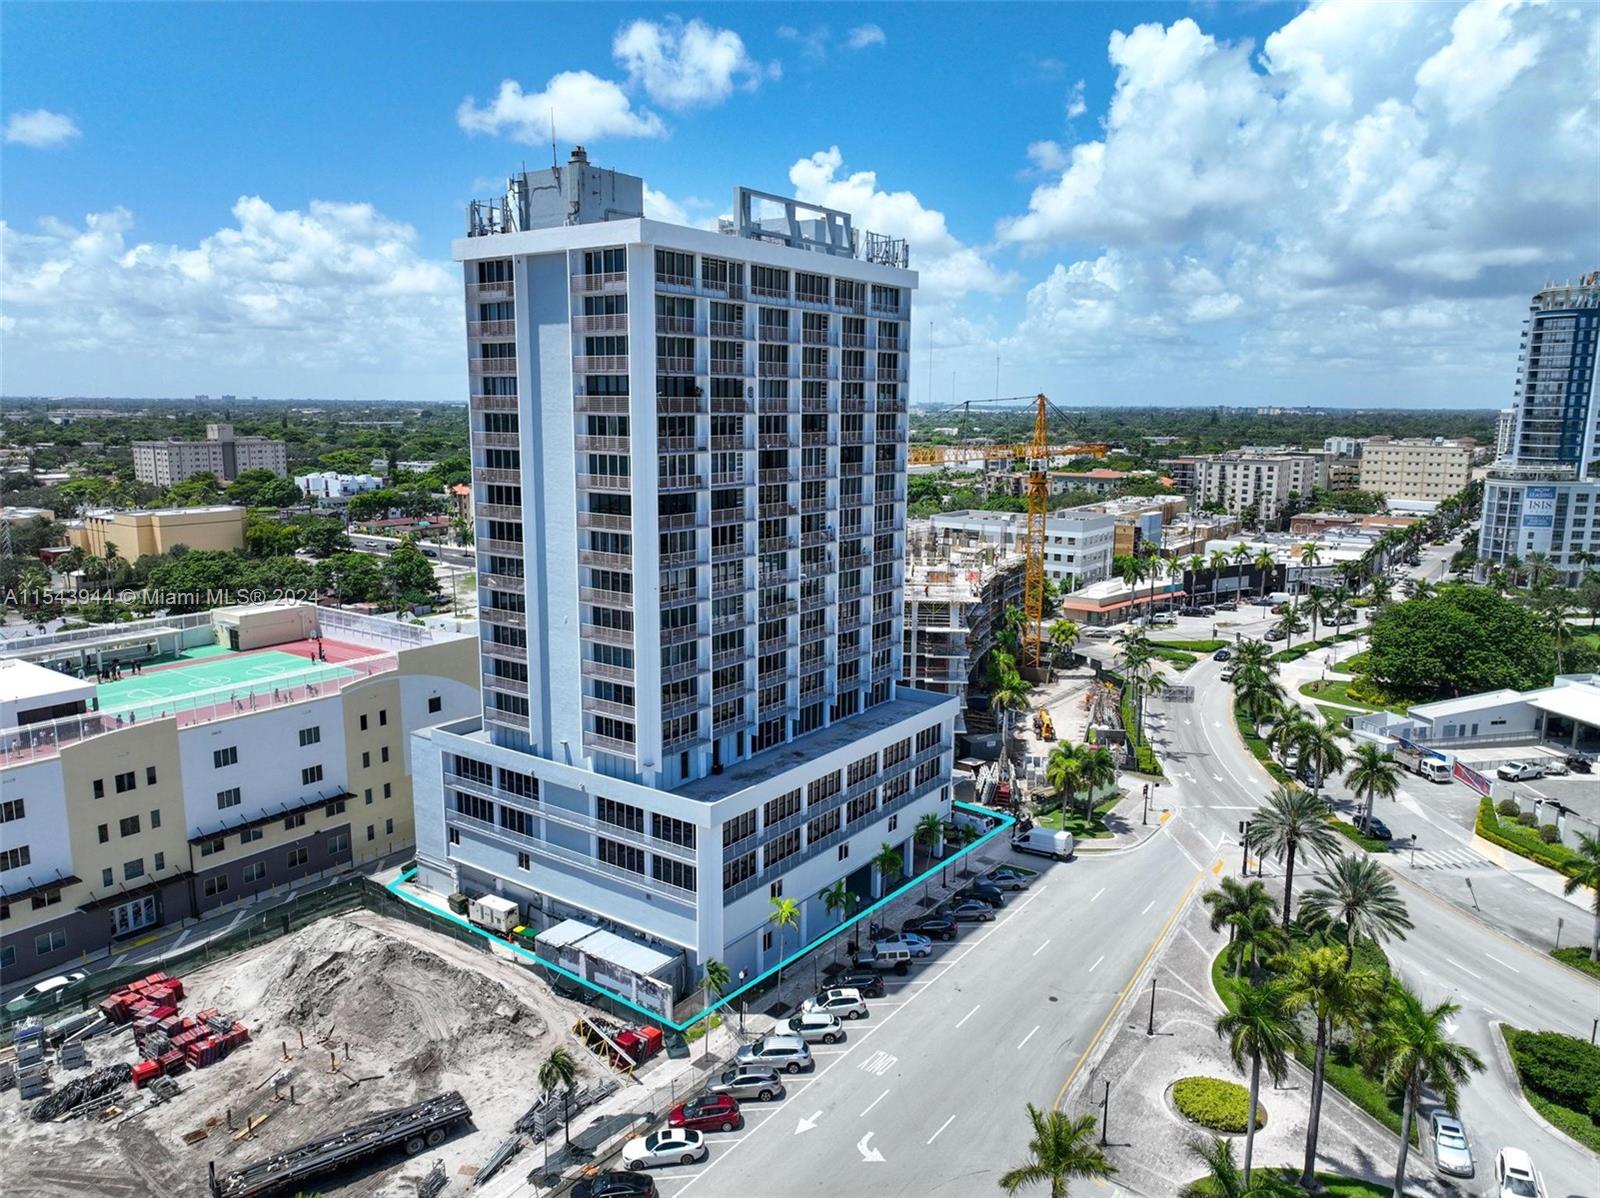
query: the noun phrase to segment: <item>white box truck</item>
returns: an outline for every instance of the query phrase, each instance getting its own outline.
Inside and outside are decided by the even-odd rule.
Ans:
[[[1447,783],[1453,779],[1453,758],[1448,754],[1439,754],[1403,745],[1396,745],[1391,756],[1406,769],[1432,782]]]
[[[470,900],[468,908],[468,918],[470,922],[507,938],[521,922],[518,905],[512,901],[496,895],[484,895]]]
[[[1071,833],[1044,828],[1034,827],[1014,837],[1012,847],[1015,851],[1052,858],[1062,861],[1071,860],[1075,850],[1075,841]]]

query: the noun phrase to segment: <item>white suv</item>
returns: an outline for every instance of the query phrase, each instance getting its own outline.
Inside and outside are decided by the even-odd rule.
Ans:
[[[807,1044],[818,1042],[831,1045],[845,1038],[845,1030],[837,1015],[819,1012],[806,1012],[789,1018],[787,1026],[792,1034],[799,1037]]]
[[[740,1048],[737,1054],[737,1065],[742,1066],[763,1066],[793,1074],[812,1067],[813,1061],[807,1044],[796,1034],[771,1034]]]
[[[868,1007],[859,990],[854,988],[837,988],[825,990],[806,1000],[801,1011],[806,1014],[823,1013],[846,1019],[860,1019],[868,1016]]]

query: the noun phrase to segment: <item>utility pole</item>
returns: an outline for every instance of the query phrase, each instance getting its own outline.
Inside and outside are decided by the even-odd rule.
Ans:
[[[1104,1083],[1104,1087],[1102,1103],[1102,1130],[1099,1143],[1101,1147],[1108,1146],[1109,1084],[1108,1078]]]
[[[1142,825],[1147,826],[1150,794],[1150,785],[1148,782],[1143,784],[1143,806]]]
[[[1251,824],[1251,820],[1241,820],[1238,825],[1241,838],[1241,877],[1248,877],[1248,861],[1249,837]]]
[[[1147,1029],[1147,1036],[1154,1036],[1154,1022],[1157,982],[1157,975],[1153,973],[1152,975],[1149,1014]]]

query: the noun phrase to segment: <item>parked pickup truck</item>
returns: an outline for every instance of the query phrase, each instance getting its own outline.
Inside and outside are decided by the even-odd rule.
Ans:
[[[1502,765],[1496,770],[1498,778],[1508,781],[1529,781],[1543,778],[1546,773],[1545,767],[1537,761],[1513,761]]]

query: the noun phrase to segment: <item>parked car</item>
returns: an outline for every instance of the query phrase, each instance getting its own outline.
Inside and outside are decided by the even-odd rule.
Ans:
[[[686,1165],[705,1160],[709,1153],[701,1132],[693,1130],[669,1128],[627,1141],[622,1149],[622,1161],[629,1170],[678,1164]]]
[[[802,1007],[802,1013],[826,1013],[842,1019],[859,1019],[868,1016],[868,1008],[859,991],[851,988],[836,988],[822,990],[816,995],[806,1000]]]
[[[1221,680],[1225,682],[1230,682],[1235,676],[1237,672],[1237,667],[1230,663],[1224,667],[1220,675]]]
[[[964,921],[985,922],[992,921],[994,917],[994,910],[988,903],[975,899],[959,902],[950,911],[950,917],[958,921]]]
[[[840,1019],[836,1015],[820,1012],[803,1012],[787,1020],[787,1026],[790,1032],[799,1037],[808,1044],[818,1042],[831,1045],[845,1038],[846,1032]]]
[[[1442,1110],[1434,1110],[1431,1123],[1436,1168],[1439,1173],[1453,1176],[1470,1177],[1474,1175],[1474,1165],[1465,1128],[1458,1119]]]
[[[1232,656],[1231,650],[1225,648],[1217,650],[1212,656],[1212,660],[1220,662],[1226,662],[1230,660]]]
[[[1030,876],[1008,867],[1001,867],[994,870],[986,876],[986,880],[992,885],[1002,890],[1009,891],[1017,891],[1026,890],[1031,884],[1032,880]]]
[[[1176,624],[1177,616],[1172,612],[1166,611],[1156,613],[1150,617],[1150,625],[1167,626]]]
[[[682,1103],[672,1108],[668,1115],[668,1125],[672,1128],[686,1128],[698,1131],[713,1131],[730,1132],[743,1125],[744,1120],[736,1098],[724,1093],[709,1093]]]
[[[1592,774],[1592,764],[1588,758],[1581,754],[1575,753],[1565,757],[1565,763],[1572,773],[1587,775]]]
[[[855,989],[865,998],[883,997],[886,993],[886,984],[880,972],[868,969],[848,969],[837,974],[833,980],[837,986]]]
[[[1226,611],[1230,612],[1238,610],[1238,600],[1227,600],[1218,603],[1215,605],[1217,612]]]
[[[83,971],[73,971],[68,973],[48,978],[34,984],[5,1004],[4,1008],[5,1012],[22,1014],[57,992],[85,979],[88,975]]]
[[[1545,776],[1545,768],[1540,762],[1530,761],[1511,761],[1502,765],[1496,771],[1498,777],[1503,780],[1514,781],[1525,781],[1536,780]]]
[[[1358,818],[1354,825],[1366,835],[1380,840],[1387,841],[1392,839],[1392,831],[1375,815],[1369,818]]]
[[[858,952],[854,959],[854,965],[859,968],[883,971],[892,970],[899,974],[906,974],[913,959],[912,951],[904,944],[877,943]]]
[[[1271,642],[1283,641],[1287,639],[1288,633],[1281,627],[1274,626],[1265,633],[1265,640]]]
[[[1004,907],[1006,902],[1004,891],[993,885],[978,880],[962,888],[954,897],[963,901],[973,899],[983,902],[996,909]]]
[[[929,914],[906,921],[902,926],[902,932],[914,932],[944,941],[953,941],[957,936],[959,931],[954,920],[946,914]]]
[[[919,933],[903,931],[880,937],[878,943],[902,946],[911,951],[914,957],[919,958],[930,956],[933,950],[932,940],[927,936]]]
[[[571,1198],[659,1198],[655,1182],[647,1176],[612,1170],[591,1177],[580,1179],[571,1192]]]
[[[1505,1147],[1497,1153],[1495,1167],[1496,1194],[1501,1198],[1546,1198],[1542,1182],[1528,1154],[1519,1148]]]
[[[739,1048],[735,1059],[738,1065],[759,1065],[769,1067],[793,1074],[812,1067],[813,1063],[809,1048],[799,1036],[785,1033],[771,1034]]]
[[[739,1066],[725,1071],[708,1087],[713,1093],[724,1094],[741,1101],[756,1100],[766,1102],[784,1098],[786,1089],[779,1075],[773,1068],[762,1066]]]

